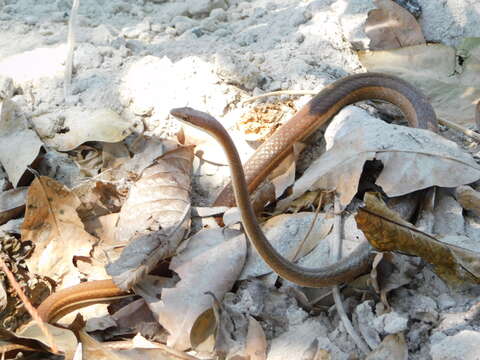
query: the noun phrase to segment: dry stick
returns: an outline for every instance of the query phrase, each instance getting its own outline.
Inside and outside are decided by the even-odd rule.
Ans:
[[[28,312],[37,323],[42,332],[43,332],[49,343],[53,353],[58,354],[60,353],[57,347],[51,334],[40,317],[39,317],[38,313],[32,305],[9,269],[3,259],[3,255],[0,255],[0,267],[5,273],[12,286],[23,303]]]
[[[243,101],[242,104],[246,104],[262,98],[271,96],[288,95],[311,95],[313,96],[318,94],[318,91],[306,90],[279,90],[281,91],[276,91],[262,94],[257,96],[252,97]],[[473,139],[480,142],[480,134],[472,130],[466,128],[450,121],[443,119],[437,118],[439,124],[443,125],[452,129],[456,130]],[[475,116],[476,121],[479,128],[480,126],[480,102],[478,102],[476,107]]]
[[[317,207],[315,213],[314,217],[306,234],[303,239],[300,243],[296,250],[296,251],[292,259],[292,262],[296,261],[299,254],[312,231],[314,227],[319,214],[320,209],[323,199],[323,192],[321,192],[319,196],[319,202]]]
[[[351,337],[359,349],[365,354],[370,353],[370,349],[353,327],[346,313],[342,300],[339,287],[337,284],[332,287],[332,292],[336,308],[342,322],[347,332]],[[335,196],[334,210],[336,215],[335,229],[335,238],[332,244],[331,253],[331,258],[335,261],[339,261],[341,257],[342,239],[342,235],[341,231],[342,225],[342,218],[339,199]]]
[[[79,5],[79,0],[73,0],[73,3],[69,21],[69,24],[67,40],[67,55],[64,78],[64,94],[65,100],[69,94],[72,77],[73,59],[75,43],[75,33],[76,23]]]

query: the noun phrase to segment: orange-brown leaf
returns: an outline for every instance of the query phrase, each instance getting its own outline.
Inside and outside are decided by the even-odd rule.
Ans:
[[[78,283],[79,274],[73,263],[73,256],[88,256],[94,243],[98,240],[86,232],[76,210],[80,203],[79,199],[67,188],[60,183],[50,178],[44,176],[35,179],[28,190],[25,219],[22,228],[21,235],[23,241],[31,240],[35,245],[34,253],[27,261],[30,271],[50,277],[59,282],[66,284]]]
[[[435,272],[446,281],[452,285],[460,285],[466,281],[480,284],[480,254],[463,248],[442,242],[432,236],[418,230],[414,226],[400,218],[398,214],[388,208],[383,201],[371,193],[366,193],[365,198],[366,207],[360,209],[355,218],[358,226],[364,233],[369,242],[380,251],[397,251],[421,257],[434,266]]]

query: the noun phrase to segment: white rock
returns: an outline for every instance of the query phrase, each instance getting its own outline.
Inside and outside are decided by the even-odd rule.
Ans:
[[[375,327],[380,333],[385,334],[394,334],[403,331],[407,329],[408,317],[402,314],[395,312],[391,312],[382,315],[376,318],[373,323]]]
[[[468,330],[464,330],[452,336],[448,336],[444,339],[432,345],[430,353],[432,360],[478,360],[480,355],[480,332]]]
[[[374,315],[371,307],[372,301],[365,301],[357,306],[354,312],[354,316],[357,320],[359,330],[365,341],[366,341],[370,348],[375,349],[381,342],[380,336],[374,326],[375,315]]]
[[[98,48],[88,43],[82,43],[78,45],[76,52],[75,50],[73,65],[77,70],[84,69],[89,69],[98,68],[102,64],[103,58],[100,53]]]
[[[183,34],[186,30],[190,29],[197,25],[197,21],[185,16],[177,16],[173,18],[171,23],[172,25],[176,30],[176,34],[179,35]]]
[[[212,10],[216,8],[220,8],[227,9],[228,6],[225,0],[188,0],[187,5],[188,3],[188,11],[190,15],[195,16],[205,15],[209,14]]]
[[[5,98],[11,98],[13,95],[15,90],[13,80],[9,77],[4,75],[0,75],[0,100],[4,99]]]
[[[433,230],[435,234],[444,235],[464,235],[465,222],[463,216],[463,209],[453,196],[443,191],[438,191],[437,203],[434,210],[435,221]]]

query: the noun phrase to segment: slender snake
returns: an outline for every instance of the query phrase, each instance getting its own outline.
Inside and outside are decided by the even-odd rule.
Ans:
[[[271,245],[264,235],[256,219],[248,196],[263,180],[291,151],[294,143],[303,139],[329,120],[344,107],[355,102],[372,99],[383,100],[398,106],[411,126],[438,132],[438,127],[434,110],[424,95],[408,83],[394,76],[376,73],[366,73],[348,76],[327,86],[305,105],[297,114],[281,127],[263,144],[259,148],[243,167],[236,149],[229,135],[220,123],[210,115],[190,108],[181,108],[170,110],[173,116],[210,134],[220,143],[226,152],[232,175],[232,186],[227,184],[213,205],[235,206],[235,200],[241,212],[243,226],[248,237],[260,255],[271,268],[283,278],[303,286],[312,287],[320,287],[347,282],[366,271],[371,264],[372,254],[370,245],[366,242],[361,244],[351,253],[335,264],[325,266],[315,269],[305,268],[292,263],[281,256]],[[46,321],[53,321],[73,310],[89,304],[104,301],[127,294],[115,285],[112,280],[102,280],[89,282],[61,290],[49,296],[38,308],[39,315]]]

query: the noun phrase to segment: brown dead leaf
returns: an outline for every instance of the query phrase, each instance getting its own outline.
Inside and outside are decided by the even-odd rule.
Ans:
[[[173,258],[170,267],[181,279],[174,288],[163,289],[161,301],[156,298],[146,299],[151,309],[170,334],[166,344],[180,350],[184,350],[190,348],[190,331],[197,318],[207,309],[212,306],[212,297],[204,294],[209,291],[218,299],[222,299],[225,293],[230,290],[233,284],[237,280],[245,261],[246,251],[246,242],[243,236],[231,237],[237,235],[239,231],[223,231],[223,229],[202,230],[191,238],[187,249]],[[204,243],[204,238],[209,243],[207,247]]]
[[[44,324],[48,329],[57,347],[65,356],[65,360],[73,360],[74,355],[77,344],[77,340],[73,332],[70,330],[48,324]],[[44,332],[40,329],[38,325],[32,321],[20,329],[14,336],[20,341],[30,341],[30,344],[39,344],[35,347],[40,350],[42,348],[49,351],[49,343],[45,336]]]
[[[4,99],[0,104],[0,162],[5,170],[11,183],[15,188],[25,171],[27,166],[31,164],[36,159],[43,144],[36,134],[29,125],[25,117],[15,103],[8,99]]]
[[[190,227],[190,201],[191,171],[193,159],[193,146],[186,146],[170,151],[157,160],[155,164],[144,170],[141,178],[130,190],[128,197],[120,213],[116,234],[117,242],[130,242],[118,260],[108,266],[107,270],[119,287],[123,289],[129,289],[136,283],[156,265],[158,261],[172,255]]]
[[[31,257],[26,261],[30,271],[49,277],[64,285],[72,285],[79,282],[79,273],[73,262],[74,256],[83,256],[88,257],[93,245],[98,240],[86,232],[76,210],[80,203],[79,199],[67,188],[53,179],[46,177],[38,177],[33,182],[28,191],[25,219],[22,228],[22,241],[30,240],[36,245]]]
[[[392,334],[385,337],[380,345],[365,358],[365,360],[382,360],[386,359],[407,360],[408,358],[408,348],[404,336],[401,332],[397,334]]]
[[[379,8],[369,11],[367,19],[365,23],[365,33],[371,40],[369,46],[370,50],[378,50],[399,48],[413,45],[426,44],[425,40],[420,26],[413,15],[401,6],[390,0],[374,0],[375,4]]]
[[[435,272],[447,282],[452,285],[461,285],[466,281],[474,283],[480,283],[480,254],[454,245],[444,243],[429,235],[416,229],[413,225],[404,220],[396,213],[391,210],[377,197],[372,193],[366,193],[364,198],[366,206],[360,209],[355,217],[358,226],[364,233],[370,243],[380,251],[398,251],[420,257],[434,266]]]
[[[87,334],[84,330],[79,330],[78,335],[79,339],[82,344],[82,359],[108,360],[128,360],[131,358],[121,354],[117,351],[110,349]]]
[[[266,360],[267,356],[267,346],[268,346],[265,334],[260,324],[251,316],[248,316],[249,323],[246,342],[245,349],[245,354],[247,359],[254,360]]]
[[[205,352],[212,353],[215,347],[215,334],[217,327],[216,319],[213,308],[208,308],[196,319],[192,327],[190,334],[190,342],[192,348],[199,352]]]
[[[480,176],[480,168],[471,155],[467,153],[456,144],[439,135],[427,130],[388,124],[381,120],[373,118],[364,111],[354,107],[349,107],[341,111],[328,126],[325,135],[327,142],[327,151],[314,161],[293,186],[291,194],[278,202],[278,208],[285,209],[292,200],[309,190],[324,189],[335,189],[339,194],[342,207],[348,205],[358,190],[359,180],[367,160],[380,160],[384,167],[375,182],[390,198],[433,186],[454,187],[478,180]]]
[[[18,187],[20,188],[10,190],[0,193],[0,225],[5,223],[21,214],[24,210],[25,206],[25,202],[28,189],[27,187]]]

